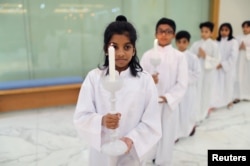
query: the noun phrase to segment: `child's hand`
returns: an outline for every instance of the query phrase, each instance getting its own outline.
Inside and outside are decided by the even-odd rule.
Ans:
[[[120,113],[113,114],[107,113],[109,114],[104,115],[102,119],[102,125],[109,129],[114,129],[118,128],[119,124],[119,122],[121,115]]]
[[[128,148],[126,152],[127,153],[129,153],[133,145],[133,141],[129,138],[128,137],[124,137],[120,139],[125,142]]]
[[[159,101],[157,102],[162,103],[167,103],[167,100],[165,96],[159,96]]]
[[[152,77],[156,85],[159,81],[159,78],[158,77],[159,73],[155,73],[157,74],[152,74]]]
[[[240,48],[238,49],[242,50],[246,50],[246,48],[244,43],[243,41],[240,45]]]
[[[205,59],[206,55],[205,51],[201,48],[199,48],[198,53],[198,57]]]
[[[220,64],[219,65],[218,64],[216,68],[218,69],[221,69],[222,67],[222,65]]]

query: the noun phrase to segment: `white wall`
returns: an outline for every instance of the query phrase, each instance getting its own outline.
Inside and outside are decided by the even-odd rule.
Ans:
[[[222,23],[227,22],[231,23],[232,27],[233,25],[234,36],[236,36],[240,34],[242,34],[242,30],[241,25],[245,20],[250,20],[250,11],[249,13],[250,7],[250,0],[220,0],[219,19],[219,25]]]

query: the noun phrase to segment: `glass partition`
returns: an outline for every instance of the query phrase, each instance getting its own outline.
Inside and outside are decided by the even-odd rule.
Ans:
[[[78,0],[55,0],[51,1],[47,0],[0,0],[0,6],[0,81],[20,80],[42,78],[69,76],[86,76],[89,70],[94,68],[103,61],[104,54],[102,49],[103,45],[103,33],[108,23],[114,20],[117,15],[124,14],[128,19],[137,29],[139,38],[137,44],[139,59],[144,52],[152,47],[154,37],[155,25],[159,18],[164,17],[175,19],[178,31],[184,29],[189,31],[193,37],[191,41],[199,39],[199,30],[198,26],[200,22],[209,20],[209,0],[195,0],[191,1],[175,0]]]

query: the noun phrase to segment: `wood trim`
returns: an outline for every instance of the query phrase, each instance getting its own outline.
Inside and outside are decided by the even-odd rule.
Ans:
[[[219,22],[219,12],[220,4],[220,0],[210,0],[210,22],[211,20],[214,24],[214,28],[212,36],[213,40],[214,39],[216,38],[218,34]]]
[[[45,87],[27,88],[21,89],[5,90],[1,90],[0,93],[0,112],[29,109],[40,108],[55,106],[67,105],[76,104],[81,85],[82,84],[68,84],[70,85],[65,85],[51,86]]]

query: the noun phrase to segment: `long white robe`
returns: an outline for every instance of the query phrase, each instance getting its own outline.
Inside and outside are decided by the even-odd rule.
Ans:
[[[119,131],[118,138],[127,137],[133,140],[133,147],[130,153],[112,159],[112,161],[117,160],[116,166],[126,166],[131,165],[135,166],[139,165],[144,156],[151,148],[157,144],[161,136],[161,131],[160,114],[157,95],[157,90],[152,79],[151,75],[145,72],[140,72],[138,77],[131,76],[130,69],[127,70],[120,73],[119,79],[122,79],[122,88],[115,93],[115,110],[121,114],[121,118],[119,124]],[[107,129],[101,125],[103,116],[111,110],[110,98],[112,94],[103,87],[103,78],[107,77],[106,74],[106,70],[95,69],[89,72],[83,83],[80,91],[74,116],[74,123],[78,132],[81,136],[90,146],[90,161],[89,159],[90,166],[110,166],[110,157],[105,154],[101,153],[101,147],[105,140],[108,136]]]
[[[156,164],[163,166],[168,166],[172,165],[173,153],[174,144],[178,127],[178,122],[179,104],[183,97],[187,88],[188,80],[188,71],[187,62],[183,53],[173,48],[172,45],[170,45],[163,47],[158,46],[157,48],[161,62],[156,68],[159,74],[158,76],[159,80],[158,84],[156,84],[158,91],[158,96],[165,96],[168,102],[160,105],[162,113],[162,138],[158,144],[155,156],[155,160]],[[151,61],[156,55],[154,49],[149,49],[142,57],[141,62],[142,68],[152,74],[156,71]]]
[[[195,54],[188,50],[187,49],[184,53],[186,57],[188,64],[188,87],[184,97],[183,98],[180,104],[179,123],[179,128],[177,138],[186,137],[190,134],[192,130],[196,123],[196,117],[197,109],[196,105],[197,93],[198,80],[200,75],[201,69],[200,65],[199,60]]]
[[[209,108],[211,108],[213,100],[213,98],[216,94],[216,88],[215,84],[216,74],[216,68],[220,61],[220,57],[217,43],[213,40],[211,39],[203,40],[203,39],[193,43],[190,49],[190,51],[197,55],[198,55],[199,49],[200,48],[201,48],[205,51],[206,57],[205,59],[201,58],[199,58],[201,67],[201,74],[200,78],[198,82],[198,93],[197,104],[200,104],[199,108],[199,113],[197,117],[197,122],[204,120],[208,113]]]
[[[221,57],[221,62],[220,62],[222,66],[223,67],[218,70],[216,70],[217,76],[215,85],[217,90],[213,104],[213,107],[221,107],[225,106],[234,100],[234,84],[236,69],[236,65],[238,54],[238,42],[234,39],[232,39],[228,41],[228,38],[222,38],[218,43],[218,45]]]
[[[239,87],[239,98],[242,99],[246,99],[250,100],[250,85],[249,87],[250,81],[250,34],[246,35],[243,35],[239,37],[238,36],[239,46],[243,41],[246,47],[246,50],[240,50],[239,55],[239,67],[238,71]]]

